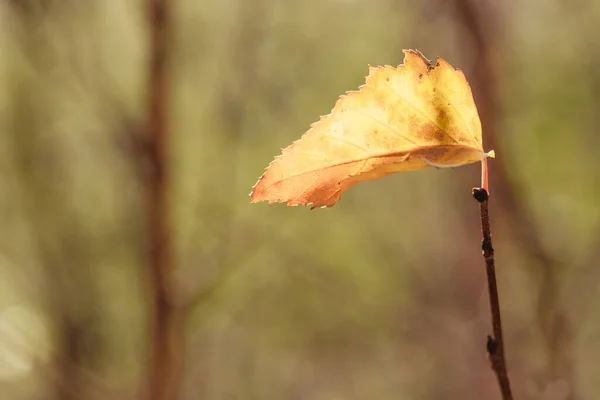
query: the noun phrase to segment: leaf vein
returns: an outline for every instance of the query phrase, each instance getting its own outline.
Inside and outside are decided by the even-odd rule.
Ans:
[[[383,121],[378,119],[375,117],[360,110],[356,109],[347,109],[347,111],[351,111],[355,112],[376,122],[384,126],[397,135],[401,138],[415,145],[416,146],[420,146],[420,145],[407,137],[400,132],[392,126],[388,124]]]

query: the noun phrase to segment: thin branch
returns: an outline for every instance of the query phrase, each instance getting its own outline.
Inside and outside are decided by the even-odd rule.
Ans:
[[[546,384],[561,379],[566,380],[571,390],[566,400],[578,399],[576,380],[576,366],[568,349],[573,347],[572,316],[565,311],[565,307],[561,300],[561,288],[559,276],[560,265],[544,244],[524,198],[518,189],[520,183],[517,178],[510,176],[509,157],[500,157],[494,162],[495,167],[491,176],[497,195],[497,203],[503,212],[504,220],[509,221],[506,225],[513,238],[512,242],[518,245],[530,262],[530,266],[527,270],[533,278],[540,281],[540,289],[537,298],[537,315],[542,342],[546,349],[548,360],[544,367]],[[473,61],[472,85],[484,132],[484,142],[488,148],[502,152],[502,147],[498,140],[498,121],[502,111],[502,106],[498,99],[500,76],[499,61],[502,57],[502,22],[488,2],[469,0],[454,0],[457,15],[462,24],[466,37],[474,43],[470,48]]]
[[[147,129],[147,144],[145,148],[149,168],[145,181],[147,208],[148,238],[148,260],[153,294],[154,298],[152,322],[153,341],[152,358],[148,386],[148,398],[155,400],[171,400],[177,397],[181,368],[183,335],[180,311],[173,301],[171,293],[172,267],[172,253],[168,222],[169,218],[167,199],[168,184],[167,157],[168,128],[167,123],[169,98],[168,94],[168,47],[169,37],[168,32],[170,16],[168,0],[147,0],[150,36],[149,82]]]
[[[504,343],[502,330],[500,309],[496,278],[495,270],[494,253],[491,236],[491,230],[489,220],[488,204],[489,196],[487,190],[480,188],[475,188],[472,193],[474,198],[480,203],[480,211],[482,231],[482,251],[485,261],[492,321],[493,332],[493,336],[488,335],[487,344],[487,350],[493,370],[496,374],[502,395],[503,400],[513,400],[511,391],[504,353]]]

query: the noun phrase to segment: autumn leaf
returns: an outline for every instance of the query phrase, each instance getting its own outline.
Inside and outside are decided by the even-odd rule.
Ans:
[[[322,117],[297,141],[283,150],[281,155],[276,157],[256,184],[250,196],[252,201],[286,202],[290,205],[312,205],[312,208],[333,206],[347,189],[361,181],[378,179],[396,172],[411,171],[434,166],[442,168],[459,166],[480,161],[494,156],[493,151],[487,153],[483,151],[480,120],[469,85],[462,71],[455,69],[440,57],[434,66],[417,50],[404,50],[404,63],[396,68],[390,66],[370,67],[366,82],[358,91],[351,91],[340,97],[330,114]]]

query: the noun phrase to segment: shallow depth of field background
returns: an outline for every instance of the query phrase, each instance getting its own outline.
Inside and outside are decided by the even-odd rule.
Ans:
[[[328,113],[339,95],[362,84],[369,65],[401,64],[403,48],[418,48],[430,59],[441,56],[466,73],[483,119],[485,150],[496,149],[497,159],[491,161],[491,218],[509,371],[516,399],[579,400],[600,398],[600,317],[598,313],[600,273],[600,3],[595,1],[389,0],[175,0],[171,57],[170,198],[176,300],[186,314],[180,399],[227,400],[388,400],[484,400],[501,398],[485,355],[485,337],[491,331],[480,239],[478,206],[469,193],[479,182],[479,165],[399,174],[352,188],[333,209],[321,210],[249,203],[248,193],[266,165],[323,114]],[[144,134],[148,32],[142,0],[45,1],[0,1],[0,400],[51,399],[142,399],[147,385],[151,344],[148,269],[144,251],[145,219],[141,169],[133,136]]]

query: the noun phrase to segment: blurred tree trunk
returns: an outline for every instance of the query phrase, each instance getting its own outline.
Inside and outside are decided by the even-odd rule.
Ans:
[[[173,400],[178,396],[183,358],[183,349],[184,343],[182,311],[175,302],[174,289],[172,282],[173,264],[168,208],[169,172],[169,164],[167,147],[169,143],[168,124],[170,98],[169,77],[169,55],[171,11],[169,0],[147,0],[149,38],[148,95],[145,155],[148,167],[145,176],[147,225],[148,232],[147,254],[153,300],[152,332],[153,336],[152,360],[149,373],[148,392],[149,399],[162,400]]]

